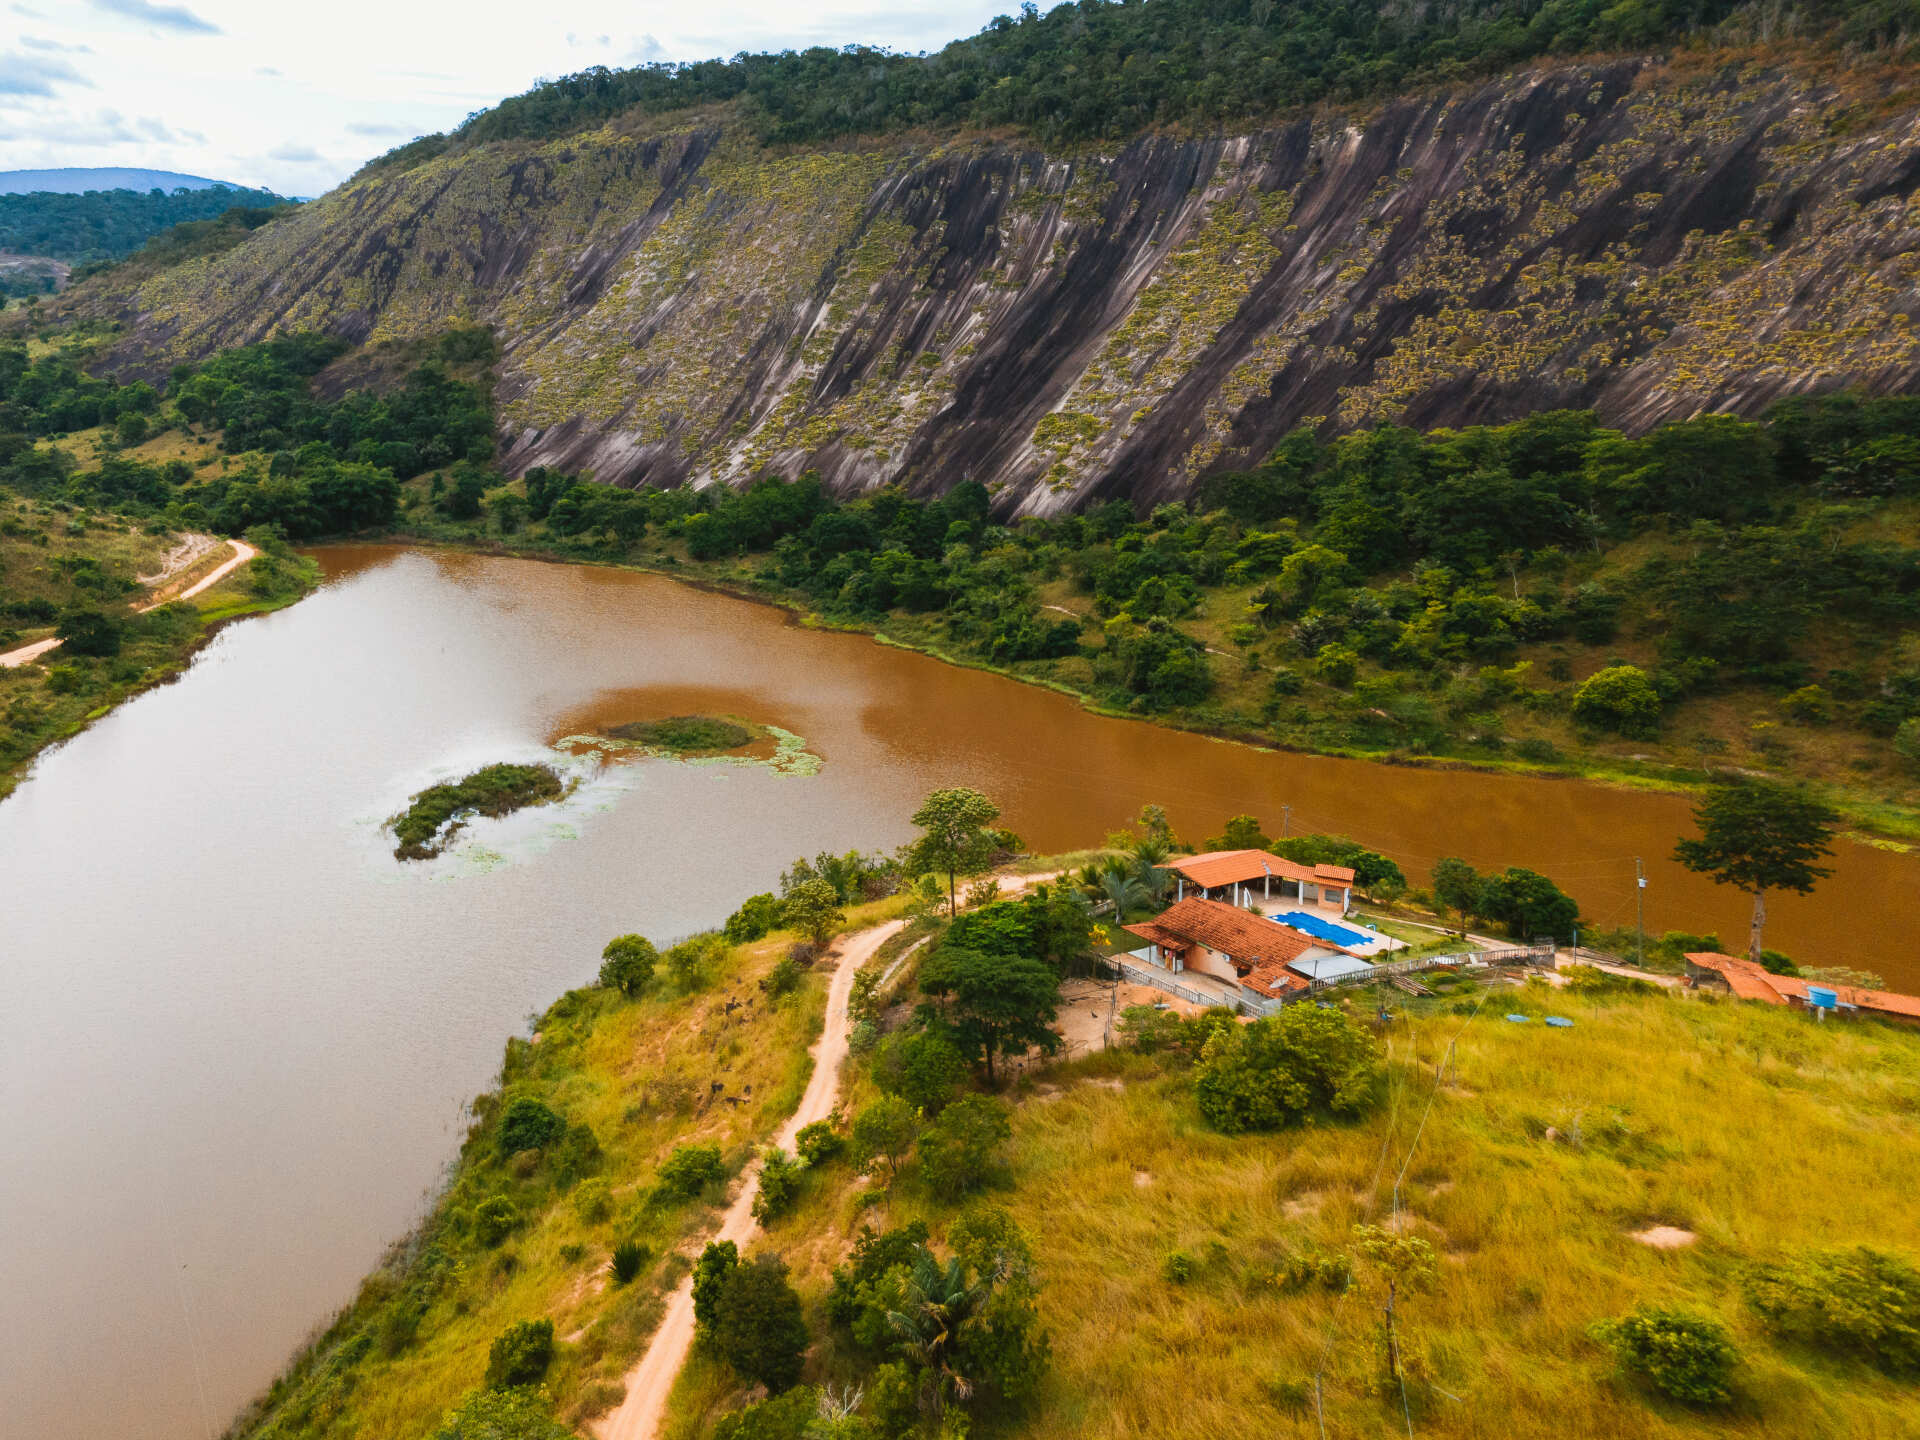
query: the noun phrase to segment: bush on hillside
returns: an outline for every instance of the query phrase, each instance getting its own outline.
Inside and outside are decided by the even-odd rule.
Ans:
[[[781,901],[771,893],[762,893],[748,898],[725,922],[723,932],[725,939],[732,944],[747,944],[763,938],[782,923],[783,907]]]
[[[987,1183],[999,1169],[1001,1148],[1012,1135],[1005,1105],[989,1097],[972,1094],[949,1105],[919,1139],[920,1171],[931,1193],[950,1199],[967,1195]]]
[[[554,1328],[551,1319],[518,1321],[495,1339],[490,1349],[485,1381],[487,1388],[496,1389],[536,1385],[544,1378],[554,1356]]]
[[[509,1101],[502,1120],[498,1142],[499,1153],[505,1158],[523,1151],[541,1149],[550,1145],[565,1133],[566,1125],[562,1117],[538,1099],[521,1095]]]
[[[1577,720],[1630,737],[1650,737],[1658,728],[1662,699],[1645,672],[1631,665],[1615,665],[1602,670],[1587,679],[1575,691],[1571,711]]]
[[[430,1440],[576,1440],[573,1431],[553,1418],[550,1405],[543,1393],[529,1388],[481,1389],[469,1392],[459,1405],[449,1411]]]
[[[629,1283],[636,1277],[650,1257],[649,1248],[634,1240],[628,1239],[617,1244],[610,1257],[610,1270],[615,1283],[621,1285]]]
[[[1317,1113],[1354,1116],[1374,1105],[1384,1071],[1376,1042],[1344,1012],[1300,1003],[1286,1008],[1276,1016],[1218,1032],[1205,1044],[1195,1090],[1202,1115],[1216,1128],[1228,1134],[1283,1128]]]
[[[755,1219],[767,1224],[789,1212],[798,1199],[805,1169],[795,1158],[779,1147],[771,1147],[763,1162],[757,1191],[751,1209]]]
[[[506,1196],[494,1196],[480,1203],[474,1211],[474,1235],[481,1245],[491,1248],[501,1243],[518,1225],[520,1218],[519,1211]]]
[[[967,1063],[959,1050],[942,1030],[926,1030],[894,1036],[882,1044],[874,1060],[872,1073],[875,1084],[884,1094],[895,1095],[929,1116],[936,1115],[966,1080]]]
[[[1747,1279],[1748,1301],[1777,1332],[1825,1351],[1859,1358],[1894,1376],[1920,1375],[1920,1272],[1904,1259],[1862,1246],[1853,1250],[1807,1254],[1782,1263],[1758,1266]]]
[[[730,1269],[715,1300],[710,1336],[717,1353],[747,1382],[764,1384],[775,1395],[792,1387],[800,1378],[803,1355],[809,1341],[799,1296],[788,1281],[788,1267],[777,1256],[764,1252]]]
[[[1732,1399],[1731,1379],[1739,1357],[1725,1326],[1711,1317],[1669,1308],[1643,1306],[1625,1317],[1595,1326],[1593,1334],[1612,1349],[1622,1371],[1644,1380],[1669,1398],[1695,1406],[1720,1406]]]
[[[660,1166],[658,1173],[658,1190],[665,1199],[683,1200],[696,1198],[709,1186],[721,1180],[726,1172],[718,1144],[691,1144],[677,1146]]]
[[[614,937],[604,948],[598,982],[604,988],[616,989],[629,998],[637,996],[651,981],[660,957],[651,942],[636,933]]]

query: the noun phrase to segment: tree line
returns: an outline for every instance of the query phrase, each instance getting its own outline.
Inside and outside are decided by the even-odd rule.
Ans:
[[[1496,72],[1537,56],[1648,48],[1699,36],[1731,40],[1786,33],[1857,49],[1903,48],[1915,27],[1912,0],[1843,0],[1764,7],[1750,0],[1481,0],[1464,6],[1412,7],[1362,0],[1072,0],[1043,12],[1031,2],[931,54],[903,54],[864,45],[738,54],[729,59],[590,69],[546,82],[470,117],[450,135],[425,136],[387,154],[368,169],[406,168],[460,144],[557,136],[593,127],[627,111],[654,114],[743,100],[759,136],[768,143],[797,143],[922,127],[1015,128],[1049,142],[1120,138],[1160,124],[1236,124],[1324,100],[1354,100]]]

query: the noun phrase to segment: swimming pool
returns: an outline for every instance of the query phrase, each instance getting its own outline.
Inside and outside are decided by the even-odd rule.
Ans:
[[[1380,940],[1379,936],[1334,923],[1304,911],[1290,911],[1271,917],[1279,922],[1318,938],[1339,946],[1369,946]]]

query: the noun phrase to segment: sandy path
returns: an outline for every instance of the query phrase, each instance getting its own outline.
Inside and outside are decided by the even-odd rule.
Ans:
[[[625,1377],[626,1400],[593,1427],[602,1440],[654,1440],[661,1426],[672,1385],[692,1346],[695,1330],[690,1274],[673,1293],[663,1318],[641,1359]],[[797,1109],[770,1142],[789,1151],[799,1128],[826,1118],[835,1107],[839,1089],[839,1072],[848,1052],[848,1005],[853,977],[885,940],[902,928],[904,921],[894,920],[848,937],[830,983],[823,1034],[811,1050],[815,1065]],[[712,1239],[717,1242],[730,1240],[744,1248],[758,1228],[750,1210],[757,1191],[758,1166],[752,1167]]]
[[[231,557],[179,595],[154,599],[135,607],[135,613],[144,613],[162,604],[189,599],[212,587],[241,565],[255,558],[259,551],[242,541],[232,539],[228,543],[233,552]],[[58,638],[47,638],[0,655],[0,668],[15,668],[32,662],[55,649],[62,643]]]

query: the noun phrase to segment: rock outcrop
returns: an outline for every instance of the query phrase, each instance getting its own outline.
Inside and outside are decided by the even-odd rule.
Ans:
[[[1093,497],[1178,498],[1208,471],[1258,460],[1289,427],[1489,422],[1546,406],[1596,406],[1609,422],[1632,430],[1708,408],[1753,412],[1781,394],[1853,383],[1880,390],[1912,388],[1920,369],[1912,318],[1920,306],[1920,115],[1843,111],[1819,83],[1753,67],[1683,77],[1649,61],[1540,69],[1462,92],[1395,102],[1362,119],[1326,115],[1258,133],[1206,139],[1142,138],[1110,152],[1049,153],[995,140],[889,141],[794,153],[759,149],[725,111],[536,144],[498,145],[346,185],[224,255],[164,272],[115,302],[126,329],[113,358],[121,370],[163,374],[170,364],[285,329],[324,329],[360,341],[400,340],[482,320],[497,328],[503,463],[577,468],[618,484],[737,483],[764,469],[818,469],[841,494],[895,480],[923,493],[974,478],[993,486],[1004,512],[1056,512]]]

